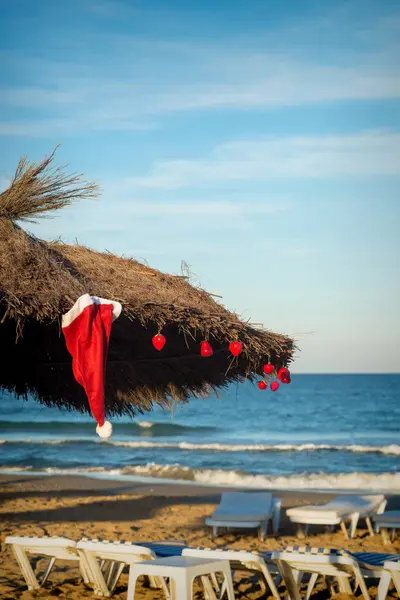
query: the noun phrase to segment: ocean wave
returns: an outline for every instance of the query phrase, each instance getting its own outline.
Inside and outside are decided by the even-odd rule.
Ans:
[[[123,447],[135,449],[173,449],[189,451],[218,452],[258,452],[262,453],[273,452],[319,452],[323,451],[334,452],[369,453],[400,456],[400,446],[395,444],[383,446],[354,444],[350,445],[335,445],[310,443],[296,444],[236,444],[214,443],[172,442],[132,441],[108,440],[106,442],[90,437],[84,438],[37,439],[26,439],[18,438],[0,439],[0,444],[8,443],[14,444],[61,445],[59,444],[105,443],[117,447]]]
[[[376,453],[392,455],[400,455],[400,446],[394,444],[386,446],[346,445],[334,445],[307,443],[301,444],[276,444],[272,445],[264,444],[248,444],[200,443],[184,442],[171,443],[167,442],[129,441],[113,441],[111,440],[106,443],[117,446],[135,448],[166,448],[197,451],[230,452],[308,452],[327,451],[338,452],[342,451],[358,453]]]
[[[192,434],[217,431],[217,428],[209,426],[192,426],[170,422],[154,421],[137,421],[129,423],[116,423],[115,427],[121,435],[135,435],[142,436],[148,434],[154,437],[166,437],[179,435],[185,433]],[[92,434],[95,426],[93,422],[71,421],[36,421],[32,422],[20,421],[0,420],[0,433],[13,432],[33,432],[54,433],[58,431],[64,434],[74,433],[75,434],[81,434],[85,432]]]
[[[46,445],[44,446],[50,445],[79,444],[90,443],[98,441],[88,437],[86,438],[76,438],[54,439],[29,439],[17,438],[1,439],[0,444],[23,444]]]
[[[121,475],[132,475],[162,479],[181,480],[210,485],[220,485],[277,489],[394,489],[398,490],[400,486],[400,473],[387,473],[375,474],[356,472],[347,474],[307,473],[281,476],[277,475],[257,474],[257,475],[238,470],[206,469],[196,469],[177,464],[169,465],[162,465],[154,463],[143,465],[121,468]]]
[[[143,479],[151,478],[163,481],[188,482],[199,485],[236,487],[243,488],[292,490],[349,490],[398,491],[400,487],[400,473],[382,473],[376,474],[360,472],[331,474],[325,473],[301,473],[290,475],[251,474],[247,472],[238,470],[206,469],[199,469],[187,467],[179,464],[165,464],[150,463],[143,465],[134,465],[121,468],[105,468],[99,467],[77,468],[65,468],[49,467],[41,469],[30,467],[0,467],[0,471],[4,473],[43,472],[52,475],[72,475],[103,476],[125,478],[131,477]]]

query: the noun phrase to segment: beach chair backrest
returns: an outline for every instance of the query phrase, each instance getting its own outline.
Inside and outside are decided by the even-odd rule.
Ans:
[[[298,571],[311,572],[327,575],[334,575],[344,571],[348,573],[353,571],[357,566],[357,562],[350,554],[343,550],[325,548],[302,546],[290,546],[281,551],[273,551],[271,557],[273,561],[283,561]]]
[[[261,570],[261,566],[265,564],[264,558],[257,552],[249,552],[237,550],[201,548],[185,548],[182,552],[182,556],[190,556],[200,558],[209,558],[215,560],[228,560],[231,562],[239,563],[248,568],[256,570]]]
[[[84,538],[77,543],[77,549],[81,551],[93,553],[100,559],[109,560],[113,560],[127,563],[151,560],[154,560],[156,557],[155,553],[150,549],[144,546],[136,545],[130,542],[118,541],[113,541],[96,539]]]
[[[341,505],[346,504],[358,511],[371,510],[379,507],[385,500],[385,496],[382,494],[378,494],[376,495],[340,495],[336,496],[332,504],[337,504]]]
[[[76,542],[67,538],[59,536],[50,537],[50,536],[37,537],[31,536],[8,536],[5,541],[6,544],[10,544],[14,547],[19,547],[23,549],[25,553],[33,554],[41,556],[47,556],[52,558],[68,560],[78,560],[78,553],[76,547]]]
[[[241,508],[245,509],[258,508],[268,511],[268,510],[272,510],[272,494],[269,492],[224,492],[221,497],[219,509],[224,510],[224,509]]]

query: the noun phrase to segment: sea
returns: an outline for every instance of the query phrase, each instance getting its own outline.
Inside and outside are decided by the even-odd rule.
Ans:
[[[173,411],[159,408],[132,419],[126,417],[112,418],[114,432],[111,439],[103,442],[95,433],[95,422],[91,416],[42,406],[32,399],[22,400],[0,391],[0,472],[6,473],[79,474],[92,476],[145,481],[164,480],[211,485],[226,485],[244,488],[331,490],[400,491],[400,375],[319,375],[293,374],[291,385],[282,385],[277,392],[261,391],[251,382],[231,385],[219,395],[177,406]]]

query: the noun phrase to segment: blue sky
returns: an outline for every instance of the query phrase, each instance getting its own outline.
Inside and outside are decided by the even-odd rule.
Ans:
[[[255,0],[190,3],[181,1],[73,0],[65,4],[47,0],[0,0],[0,187],[5,187],[21,154],[38,161],[61,142],[57,160],[101,183],[102,199],[83,203],[28,228],[45,239],[59,237],[146,260],[159,269],[179,273],[182,259],[190,265],[196,280],[208,291],[222,295],[225,306],[266,326],[295,336],[302,350],[294,369],[298,372],[355,372],[400,371],[400,235],[400,9],[397,1],[359,0],[344,2]]]

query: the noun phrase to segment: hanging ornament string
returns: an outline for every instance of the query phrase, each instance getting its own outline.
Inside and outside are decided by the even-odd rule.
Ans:
[[[276,367],[270,362],[263,365],[263,371],[266,376],[274,375],[281,383],[286,384],[291,383],[291,378],[290,371],[285,367],[280,368],[276,372]],[[278,390],[280,386],[279,381],[273,380],[270,384],[270,388],[273,393]],[[265,390],[269,385],[263,380],[258,383],[258,386],[261,390]],[[270,361],[270,357],[268,357],[268,361]]]
[[[227,375],[235,361],[242,351],[243,349],[243,343],[237,340],[233,340],[229,345],[229,350],[233,357],[229,364],[229,365],[226,372],[225,371],[225,375]]]

